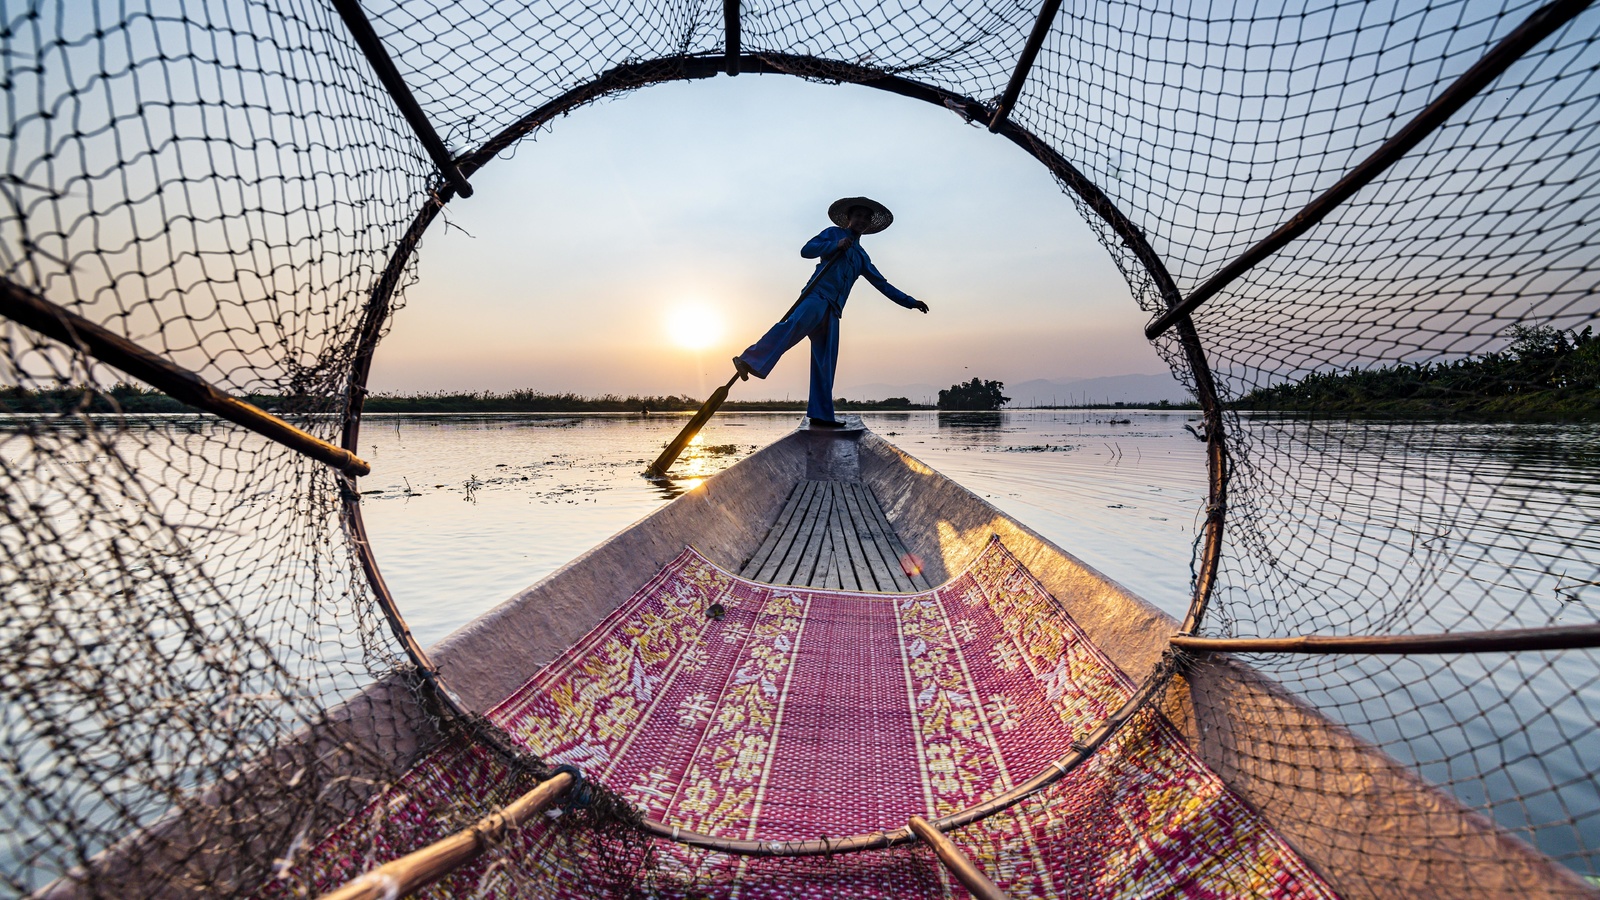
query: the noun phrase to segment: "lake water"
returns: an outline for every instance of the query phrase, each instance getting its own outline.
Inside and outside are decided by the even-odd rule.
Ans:
[[[1231,538],[1268,548],[1230,570],[1235,591],[1216,600],[1208,631],[1224,620],[1238,634],[1424,632],[1593,622],[1600,538],[1595,426],[1285,423],[1245,421],[1254,455],[1235,477],[1275,488],[1255,494],[1255,535],[1236,527]],[[683,424],[683,417],[586,416],[367,417],[360,449],[375,469],[363,482],[365,514],[380,563],[410,624],[428,645],[723,468],[792,430],[796,414],[721,414],[662,484],[641,478],[641,469]],[[1600,796],[1589,760],[1600,757],[1600,687],[1592,651],[1444,657],[1264,656],[1251,661],[1354,730],[1570,865],[1592,873],[1600,840]],[[1176,618],[1188,607],[1194,549],[1205,507],[1205,447],[1188,428],[1195,413],[1087,409],[990,414],[876,413],[862,416],[872,430],[975,492]]]
[[[1600,592],[1600,427],[1278,422],[1264,418],[1244,423],[1249,458],[1237,460],[1227,590],[1214,601],[1207,631],[1290,633],[1435,632],[1595,622]],[[413,631],[426,647],[712,475],[793,429],[797,414],[729,414],[716,417],[664,483],[641,478],[642,468],[682,426],[683,416],[539,415],[365,417],[359,450],[374,469],[361,483],[364,514],[380,565]],[[1250,662],[1433,781],[1580,871],[1594,873],[1600,838],[1600,796],[1592,761],[1600,757],[1600,675],[1594,651],[1441,657],[1262,656]],[[1193,554],[1205,508],[1205,448],[1188,428],[1197,416],[1180,411],[1084,410],[988,414],[868,413],[866,425],[1176,618],[1188,608]],[[187,487],[183,505],[225,549],[278,552],[252,536],[257,506],[230,485]],[[139,473],[150,473],[149,496],[163,496],[161,440],[142,444],[141,429],[168,429],[179,435],[227,435],[241,453],[260,442],[242,431],[191,417],[155,417],[116,438]],[[273,578],[271,568],[231,585],[247,608],[301,602],[294,578]],[[65,521],[82,516],[45,497],[42,508]],[[0,445],[8,465],[22,443]],[[324,653],[336,652],[340,637],[330,633]]]
[[[384,575],[419,640],[430,644],[722,469],[795,428],[795,413],[718,415],[676,465],[668,482],[651,482],[639,473],[686,421],[679,416],[369,416],[364,419],[360,450],[374,470],[362,483],[364,516]],[[1204,446],[1183,426],[1193,414],[1114,410],[1011,412],[1002,414],[870,413],[862,416],[869,427],[1173,615],[1180,617],[1188,604],[1192,548],[1203,508],[1205,480]]]

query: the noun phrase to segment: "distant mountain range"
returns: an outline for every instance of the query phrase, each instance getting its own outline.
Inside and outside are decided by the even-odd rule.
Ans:
[[[1037,379],[1005,385],[1004,393],[1011,398],[1008,408],[1124,402],[1131,403],[1182,402],[1193,399],[1170,374],[1131,374],[1096,378],[1055,380]],[[952,385],[871,383],[839,387],[837,395],[854,400],[880,400],[889,397],[906,397],[917,403],[937,401],[938,391]]]

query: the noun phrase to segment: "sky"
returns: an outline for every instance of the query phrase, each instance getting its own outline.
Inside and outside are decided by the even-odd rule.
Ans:
[[[421,244],[416,282],[377,353],[370,385],[377,391],[492,390],[703,395],[733,372],[730,360],[789,309],[815,265],[799,256],[800,246],[827,225],[826,208],[839,196],[870,195],[895,211],[895,225],[862,243],[889,281],[932,307],[927,316],[896,306],[861,279],[844,313],[836,394],[861,384],[948,384],[974,377],[1015,383],[1166,371],[1142,334],[1143,316],[1110,257],[1045,169],[1017,147],[939,107],[856,86],[812,84],[793,77],[748,75],[651,87],[577,111],[474,175],[474,196],[453,200]],[[806,343],[785,356],[765,383],[738,386],[736,398],[804,397],[809,369]]]

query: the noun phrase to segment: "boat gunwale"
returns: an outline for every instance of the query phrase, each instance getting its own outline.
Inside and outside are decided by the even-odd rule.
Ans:
[[[785,447],[807,447],[823,441],[851,440],[873,455],[909,471],[924,470],[965,494],[963,499],[1081,569],[1083,573],[1140,610],[1169,634],[1177,631],[1177,620],[980,497],[869,430],[854,430],[846,434],[818,433],[799,427],[717,474],[664,506],[649,513],[428,648],[429,657],[445,667],[460,648],[496,620],[507,618],[532,598],[624,538],[691,497],[708,494],[718,481],[761,455],[776,455]],[[1021,784],[978,803],[930,821],[942,831],[973,824],[1001,812],[1059,781],[1087,759],[1162,691],[1176,671],[1174,650],[1163,649],[1128,699],[1093,729],[1086,738],[1074,741],[1070,751]],[[644,816],[640,826],[654,836],[695,847],[738,855],[773,857],[831,855],[892,847],[918,840],[908,826],[835,838],[768,841],[726,838],[683,828]],[[494,727],[468,711],[441,671],[430,680],[450,705],[460,704],[464,719],[474,731]],[[735,569],[722,565],[690,542],[685,545],[724,575],[766,587],[818,590],[827,589],[769,583],[740,576]],[[914,592],[852,592],[869,599],[892,599],[934,593],[962,576],[964,569],[953,573],[948,570],[938,586]],[[1047,590],[1055,604],[1070,616],[1063,601]],[[984,546],[1001,538],[992,532],[982,541]],[[1017,562],[1037,580],[1037,575],[1019,558]],[[782,513],[782,499],[773,510],[774,518]],[[892,516],[884,509],[885,522],[893,528]],[[787,498],[792,483],[777,493]],[[871,489],[865,472],[859,482]],[[793,484],[807,480],[803,470]],[[580,633],[567,645],[583,640]],[[604,621],[604,613],[593,624]]]
[[[1142,611],[1141,621],[1109,638],[1093,636],[1107,622],[1078,621],[1108,654],[1151,660],[1131,668],[1150,672],[1127,701],[1072,750],[1034,778],[1005,793],[933,821],[942,832],[979,822],[1050,786],[1090,757],[1142,708],[1149,704],[1170,721],[1199,756],[1225,783],[1263,816],[1266,823],[1302,860],[1338,888],[1342,881],[1356,889],[1412,884],[1418,876],[1397,871],[1386,880],[1382,864],[1377,873],[1347,871],[1343,865],[1331,872],[1327,863],[1348,848],[1302,847],[1293,819],[1283,822],[1263,800],[1277,798],[1260,792],[1260,788],[1307,792],[1293,784],[1272,782],[1275,762],[1240,758],[1226,744],[1230,735],[1217,736],[1217,729],[1248,732],[1260,722],[1233,722],[1225,697],[1220,722],[1215,702],[1203,709],[1195,694],[1196,678],[1219,680],[1224,690],[1256,692],[1271,706],[1267,713],[1297,715],[1341,742],[1340,755],[1370,761],[1370,772],[1389,773],[1392,787],[1417,809],[1430,810],[1440,818],[1402,829],[1403,843],[1417,846],[1443,838],[1455,840],[1489,840],[1494,850],[1462,868],[1461,877],[1499,876],[1499,882],[1546,889],[1546,897],[1570,894],[1577,876],[1525,841],[1465,806],[1445,791],[1420,779],[1377,747],[1361,739],[1287,691],[1286,687],[1229,654],[1192,655],[1171,647],[1170,638],[1180,631],[1176,620],[977,495],[878,435],[867,432],[860,439],[863,461],[920,479],[936,493],[953,492],[968,514],[975,511],[1011,533],[1026,537],[1034,547],[1007,547],[1020,562],[1068,610],[1087,608],[1084,600],[1123,602],[1122,612]],[[391,709],[395,721],[411,722],[389,738],[409,736],[411,759],[395,762],[400,768],[412,764],[436,744],[438,722],[451,720],[512,765],[526,765],[526,759],[505,746],[504,733],[471,712],[459,717],[446,708],[465,701],[445,688],[454,680],[447,671],[430,683],[408,670],[372,683],[317,726],[304,730],[292,743],[352,740],[371,730],[371,708]],[[799,472],[776,492],[775,508],[794,483],[804,478],[806,438],[798,431],[782,437],[642,518],[428,648],[431,655],[448,670],[455,654],[468,648],[474,631],[596,557],[622,537],[672,510],[690,509],[696,497],[705,504],[718,483],[729,484],[725,476],[762,458],[778,459]],[[760,841],[719,838],[648,819],[639,824],[651,836],[711,851],[750,856],[812,856],[890,848],[916,840],[907,827],[861,834],[847,838],[792,841]],[[185,817],[178,811],[103,852],[93,865],[95,869],[116,868],[135,846],[186,827]],[[1066,602],[1048,585],[1061,582],[1063,562],[1108,593]],[[71,894],[71,875],[41,891],[50,897]],[[911,515],[897,504],[883,508],[891,526]],[[860,481],[871,486],[882,471],[863,464]],[[1428,830],[1435,821],[1455,823],[1454,829],[1446,832]],[[1351,814],[1348,808],[1337,806],[1323,811],[1338,816]],[[250,777],[245,775],[228,783],[231,793]],[[1306,795],[1305,801],[1326,806],[1326,797]],[[139,869],[120,875],[140,884]],[[1135,633],[1146,649],[1126,646]],[[917,534],[902,533],[915,551]],[[1379,889],[1377,895],[1402,897],[1406,894]],[[878,593],[866,596],[887,598],[907,595]],[[214,797],[223,786],[216,785],[204,793]],[[1258,769],[1240,768],[1240,762],[1257,764]],[[926,492],[907,486],[906,495]],[[949,505],[935,511],[951,515]],[[725,572],[728,567],[706,557]],[[1177,693],[1163,690],[1176,685]]]

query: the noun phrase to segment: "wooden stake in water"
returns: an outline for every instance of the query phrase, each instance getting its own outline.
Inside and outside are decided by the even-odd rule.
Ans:
[[[732,385],[741,376],[736,372],[725,385],[718,387],[678,434],[666,447],[658,457],[644,472],[649,477],[662,477],[676,460],[682,451],[699,432],[710,418],[725,400]]]

